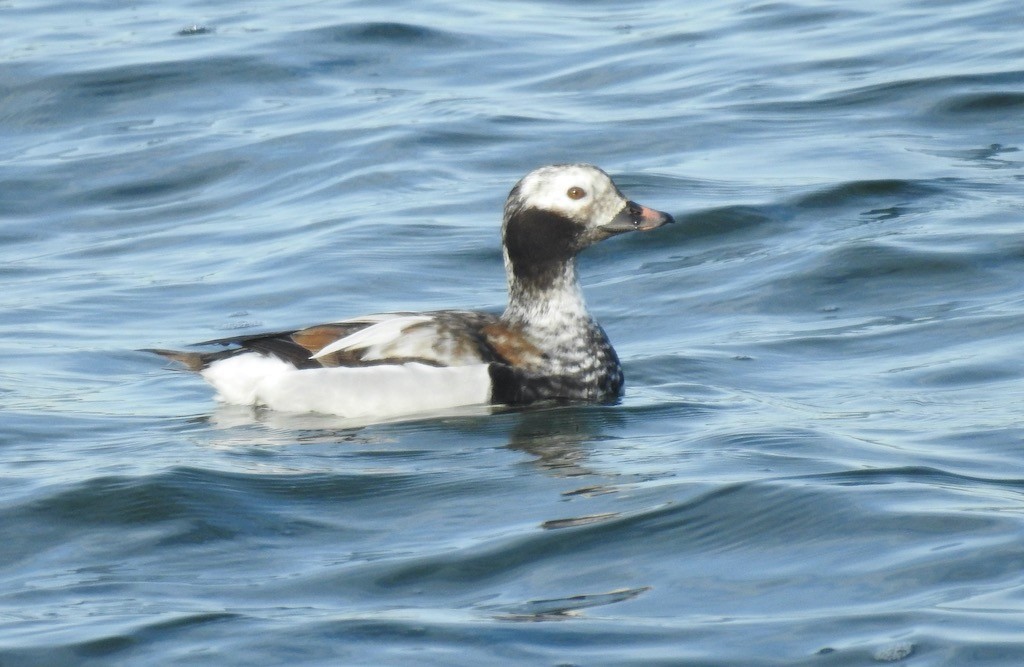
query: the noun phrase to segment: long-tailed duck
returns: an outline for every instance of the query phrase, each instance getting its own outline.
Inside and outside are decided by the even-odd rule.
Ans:
[[[226,338],[199,344],[227,348],[209,352],[152,351],[179,362],[200,373],[227,403],[262,406],[284,411],[317,412],[359,418],[386,418],[474,404],[523,405],[543,400],[606,401],[620,396],[624,376],[618,358],[604,331],[587,311],[578,280],[575,255],[592,244],[623,232],[651,230],[673,221],[671,216],[626,199],[603,170],[587,164],[567,164],[542,167],[529,173],[512,188],[505,205],[502,232],[509,301],[503,315],[461,310],[377,314],[291,331]]]

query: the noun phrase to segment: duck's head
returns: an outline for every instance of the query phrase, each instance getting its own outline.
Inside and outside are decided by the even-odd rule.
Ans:
[[[595,166],[583,164],[564,164],[541,167],[527,174],[511,190],[505,205],[503,229],[503,240],[507,267],[517,279],[528,280],[561,271],[582,249],[611,236],[632,231],[647,231],[674,221],[671,215],[645,207],[625,198],[605,172]]]

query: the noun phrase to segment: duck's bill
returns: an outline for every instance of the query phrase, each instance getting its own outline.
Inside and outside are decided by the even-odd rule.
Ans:
[[[609,233],[614,234],[632,231],[648,231],[673,222],[673,218],[670,214],[652,209],[638,204],[628,200],[626,206],[608,223],[600,228]]]

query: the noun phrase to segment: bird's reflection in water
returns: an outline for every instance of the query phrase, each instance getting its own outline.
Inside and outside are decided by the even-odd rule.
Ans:
[[[517,414],[518,419],[509,436],[508,448],[535,456],[537,465],[554,474],[565,477],[592,475],[595,471],[587,466],[586,461],[590,455],[589,444],[609,439],[607,432],[610,425],[617,425],[622,420],[613,407],[603,406],[559,406],[522,411]]]
[[[414,434],[436,436],[442,432],[462,442],[507,441],[507,449],[531,455],[533,464],[548,474],[566,478],[598,475],[600,480],[565,491],[565,496],[596,495],[613,491],[607,471],[596,471],[586,464],[595,444],[612,439],[608,432],[621,424],[624,418],[614,406],[594,405],[544,406],[522,410],[491,406],[478,406],[412,420],[373,424],[317,414],[295,414],[242,406],[220,405],[209,415],[191,419],[198,426],[212,427],[208,431],[210,445],[228,449],[251,447],[277,447],[298,444],[341,444],[373,450],[377,447],[390,447]]]

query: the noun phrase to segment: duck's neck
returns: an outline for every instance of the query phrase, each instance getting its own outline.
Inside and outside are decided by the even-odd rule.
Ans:
[[[506,256],[506,271],[508,283],[509,299],[503,318],[509,324],[532,332],[554,331],[578,327],[591,321],[578,280],[575,259],[570,260],[551,270],[531,275],[523,275],[514,271]]]

